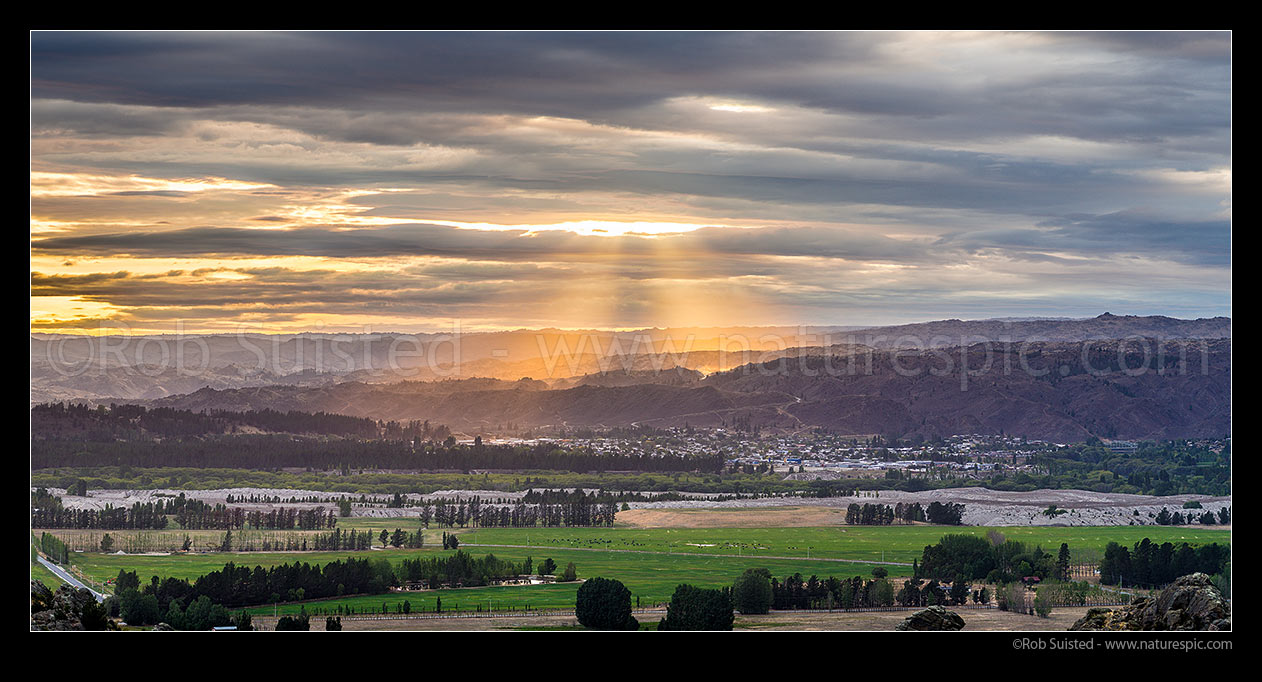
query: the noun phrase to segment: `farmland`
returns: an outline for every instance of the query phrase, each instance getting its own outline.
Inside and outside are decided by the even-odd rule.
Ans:
[[[480,556],[489,553],[511,561],[521,561],[530,555],[537,564],[548,556],[562,567],[571,562],[576,563],[579,579],[598,576],[616,577],[645,602],[666,601],[680,582],[719,586],[729,584],[747,568],[757,566],[766,567],[779,576],[799,572],[806,574],[869,575],[872,565],[829,561],[740,559],[689,554],[674,554],[596,552],[579,549],[529,549],[464,547],[469,553]],[[223,553],[159,556],[76,554],[73,561],[85,574],[98,580],[115,577],[120,570],[136,571],[144,581],[151,575],[192,579],[221,568],[229,561],[245,565],[269,566],[298,561],[314,564],[322,564],[352,556],[382,558],[397,564],[406,558],[440,555],[441,549],[389,550],[358,554],[345,552],[269,553]],[[432,609],[434,597],[442,596],[446,608],[467,599],[469,608],[490,598],[500,605],[564,608],[572,607],[577,584],[473,588],[469,589],[345,598],[332,603],[379,608],[384,601],[392,605],[408,599],[417,609],[422,602]],[[900,575],[900,567],[890,566],[891,574]],[[296,612],[299,605],[281,606]],[[270,606],[260,610],[271,612]]]
[[[676,585],[685,582],[710,587],[728,585],[748,567],[766,567],[775,575],[868,576],[875,566],[866,562],[882,562],[894,580],[910,575],[910,563],[944,534],[959,533],[984,536],[991,528],[919,526],[796,528],[593,528],[469,529],[457,531],[465,551],[478,556],[490,553],[510,561],[553,559],[561,567],[573,561],[581,579],[599,576],[619,578],[643,604],[666,602]],[[75,553],[72,563],[88,577],[100,581],[115,577],[120,570],[136,571],[144,582],[151,576],[193,579],[221,568],[228,562],[265,567],[298,561],[320,565],[351,556],[378,558],[397,564],[406,558],[441,555],[440,529],[427,530],[426,550],[389,549],[366,552],[273,552],[134,555]],[[384,605],[392,611],[406,600],[413,611],[432,610],[441,596],[444,610],[484,608],[572,608],[578,583],[522,586],[503,586],[350,596],[322,601],[254,607],[252,613],[295,613],[304,606],[310,611],[342,607],[376,611]],[[1064,541],[1081,561],[1095,560],[1109,541],[1130,545],[1146,536],[1156,542],[1230,543],[1230,530],[1193,527],[1006,527],[995,529],[1012,539],[1053,552]],[[346,519],[345,528],[397,528],[403,519]]]
[[[526,545],[545,547],[667,552],[677,554],[737,555],[741,557],[788,557],[864,561],[882,561],[909,564],[920,555],[925,546],[935,543],[945,534],[967,534],[983,537],[991,530],[997,530],[1007,538],[1053,551],[1062,543],[1068,543],[1080,560],[1091,561],[1111,541],[1129,545],[1145,537],[1157,542],[1230,543],[1230,530],[1195,527],[1131,526],[1082,527],[954,527],[915,525],[911,526],[798,528],[673,528],[645,529],[613,528],[479,529],[461,532],[459,536],[465,545]]]

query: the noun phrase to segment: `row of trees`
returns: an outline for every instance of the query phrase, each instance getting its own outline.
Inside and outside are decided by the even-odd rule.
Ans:
[[[1190,511],[1185,514],[1179,511],[1171,512],[1164,506],[1161,511],[1155,516],[1155,520],[1158,525],[1189,525],[1197,523],[1204,525],[1230,524],[1230,507],[1221,507],[1217,514],[1207,510],[1199,514]]]
[[[730,588],[731,597],[736,609],[745,614],[762,614],[770,610],[807,609],[847,609],[892,606],[896,601],[893,585],[886,579],[888,572],[882,567],[876,567],[870,580],[857,575],[851,578],[830,577],[821,579],[814,575],[805,579],[799,572],[780,580],[774,578],[766,568],[747,569]]]
[[[234,626],[239,630],[253,630],[252,620],[248,613],[241,612],[233,616],[224,606],[205,594],[197,594],[188,590],[181,594],[173,594],[179,583],[170,581],[161,581],[155,576],[150,583],[142,587],[135,572],[120,571],[115,586],[115,594],[107,599],[103,605],[109,616],[120,617],[130,625],[154,625],[162,621],[177,630],[205,630],[222,626]]]
[[[1230,546],[1214,543],[1195,546],[1185,542],[1178,545],[1168,542],[1159,545],[1145,537],[1131,548],[1112,542],[1108,543],[1099,566],[1101,584],[1146,587],[1160,587],[1181,576],[1197,572],[1213,575],[1222,573],[1230,560]]]
[[[402,583],[410,587],[432,589],[483,586],[524,576],[534,575],[535,568],[532,558],[528,557],[522,562],[513,562],[500,559],[491,553],[478,558],[457,549],[455,553],[440,557],[404,559],[398,567],[396,584]],[[577,569],[571,561],[557,578],[559,582],[571,582],[577,579]],[[538,568],[540,575],[553,575],[558,565],[550,558],[542,562]]]
[[[1005,539],[1001,533],[991,530],[987,538],[961,534],[943,536],[937,544],[925,547],[918,564],[914,562],[915,577],[946,581],[984,579],[988,582],[999,584],[1011,582],[1028,577],[1063,579],[1068,577],[1071,555],[1068,545],[1063,543],[1057,555],[1051,555],[1037,546],[1031,549],[1021,542]]]
[[[350,438],[414,439],[442,441],[451,435],[448,427],[419,421],[395,422],[321,412],[313,413],[294,411],[283,412],[267,409],[240,412],[221,410],[198,412],[162,407],[153,408],[136,405],[117,405],[89,407],[85,404],[48,403],[31,408],[32,438],[40,439],[103,441],[163,439],[220,434],[233,434],[248,428],[275,433],[309,434]]]
[[[847,506],[846,523],[852,525],[891,525],[895,520],[908,523],[929,521],[942,524],[959,525],[964,505],[946,505],[936,502],[930,504],[931,515],[918,503],[904,503],[900,502],[893,506],[865,503],[861,505],[854,503]]]
[[[926,517],[929,523],[944,525],[962,525],[962,517],[965,510],[965,505],[957,503],[944,503],[935,501],[930,503],[926,511]]]
[[[688,584],[680,584],[675,590],[667,607],[667,614],[657,625],[658,631],[730,631],[735,619],[731,590],[699,588]],[[576,596],[575,614],[578,620],[586,628],[599,630],[639,630],[639,624],[632,614],[630,591],[618,580],[597,577],[587,580],[579,589]]]
[[[33,470],[68,467],[128,466],[142,468],[173,467],[253,469],[309,468],[318,470],[383,469],[468,471],[474,469],[573,471],[580,473],[613,471],[672,472],[721,472],[724,461],[722,455],[650,454],[596,452],[589,448],[564,448],[545,441],[531,445],[458,445],[450,438],[442,444],[412,440],[333,439],[287,435],[226,435],[153,441],[93,441],[37,439],[31,441],[31,465]]]
[[[70,552],[65,543],[55,536],[45,532],[41,534],[40,543],[40,548],[42,552],[56,562],[63,564],[69,562]]]
[[[176,514],[176,520],[183,528],[191,530],[217,529],[221,530],[246,528],[276,530],[321,530],[336,527],[337,515],[333,510],[321,508],[291,508],[285,507],[273,508],[265,512],[260,510],[247,510],[242,507],[231,507],[221,504],[211,506],[193,499]]]
[[[280,602],[333,597],[346,595],[383,593],[398,582],[388,561],[348,558],[321,566],[304,563],[283,564],[267,568],[256,566],[252,569],[229,562],[220,570],[206,574],[193,581],[170,577],[163,579],[156,576],[142,588],[135,572],[121,571],[116,581],[116,594],[131,586],[138,588],[142,595],[153,595],[164,614],[172,600],[181,599],[186,605],[205,595],[213,603],[231,607],[249,606]]]
[[[273,508],[265,512],[220,504],[210,505],[200,500],[186,498],[183,494],[169,500],[159,499],[152,502],[135,502],[129,507],[116,507],[108,503],[102,509],[75,509],[62,507],[62,500],[41,487],[32,495],[31,526],[36,528],[124,530],[128,529],[161,530],[169,527],[169,515],[173,515],[180,526],[188,530],[225,530],[246,528],[276,530],[300,529],[305,530],[320,530],[336,526],[337,515],[334,511],[321,508]]]
[[[526,504],[522,502],[512,505],[485,504],[477,497],[465,501],[458,498],[451,503],[423,504],[420,510],[420,519],[427,527],[432,521],[437,525],[452,527],[509,527],[612,526],[619,508],[616,502],[596,502],[593,496],[583,495],[580,490],[579,496],[561,504]]]
[[[36,492],[31,510],[31,526],[35,528],[99,529],[107,530],[134,529],[148,529],[157,530],[167,528],[168,518],[163,512],[163,503],[135,503],[129,508],[107,505],[101,509],[70,509],[62,507],[60,498],[49,495],[42,489]]]

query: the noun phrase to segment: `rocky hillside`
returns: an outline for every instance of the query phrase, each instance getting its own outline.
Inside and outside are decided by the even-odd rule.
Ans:
[[[1231,605],[1212,583],[1210,577],[1200,572],[1179,578],[1155,597],[1140,597],[1129,605],[1117,609],[1093,608],[1069,629],[1072,631],[1231,631]]]

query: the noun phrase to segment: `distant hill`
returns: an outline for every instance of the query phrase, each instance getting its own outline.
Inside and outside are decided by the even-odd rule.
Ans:
[[[242,394],[294,401],[292,409],[353,410],[347,414],[369,414],[353,403],[361,394],[394,395],[389,389],[369,390],[373,385],[430,383],[479,377],[511,383],[524,377],[543,382],[538,388],[613,387],[651,384],[688,387],[701,380],[697,373],[715,374],[748,364],[800,356],[847,356],[873,349],[953,347],[978,343],[1074,342],[1141,337],[1163,339],[1231,339],[1231,318],[1184,320],[1161,316],[1119,316],[1108,314],[1082,320],[1036,319],[949,320],[885,327],[773,327],[713,329],[649,329],[626,332],[601,331],[523,330],[461,334],[459,349],[448,335],[353,334],[249,335],[107,338],[31,334],[31,404],[72,399],[98,404],[119,401],[144,402],[211,389],[226,391],[253,389]],[[434,396],[436,389],[407,387],[398,390]],[[401,414],[412,408],[405,404],[391,407]],[[485,390],[501,390],[499,384],[484,384]],[[232,398],[250,404],[263,400]]]
[[[1223,436],[1230,432],[1230,340],[1164,342],[1158,351],[1157,339],[1125,341],[987,344],[924,351],[853,349],[844,356],[815,351],[746,365],[702,378],[690,370],[672,370],[657,374],[629,372],[584,377],[553,388],[539,380],[474,379],[386,384],[344,383],[318,387],[278,386],[220,390],[209,389],[145,402],[150,405],[192,410],[291,410],[334,413],[388,420],[427,420],[461,430],[487,431],[510,422],[518,427],[609,427],[641,424],[719,426],[748,422],[767,429],[793,430],[820,427],[844,434],[877,434],[899,437],[968,434],[1004,434],[1059,441],[1081,441],[1089,437],[1149,439]]]
[[[841,332],[838,340],[854,339],[855,343],[881,348],[948,346],[968,345],[983,340],[1021,342],[1025,341],[1066,342],[1143,337],[1165,339],[1215,339],[1231,337],[1231,319],[1227,317],[1204,318],[1185,320],[1163,316],[1119,316],[1105,313],[1093,318],[1068,320],[1064,319],[997,319],[964,321],[955,319],[903,325],[877,327]]]

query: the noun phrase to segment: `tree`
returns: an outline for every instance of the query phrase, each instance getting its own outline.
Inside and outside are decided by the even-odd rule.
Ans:
[[[966,604],[970,593],[969,586],[961,579],[957,579],[952,584],[950,590],[951,601],[955,604],[961,605]]]
[[[731,631],[734,619],[734,613],[731,599],[725,590],[699,588],[682,583],[676,589],[668,605],[666,618],[659,622],[658,629],[668,631]]]
[[[84,605],[80,617],[80,621],[86,631],[101,631],[110,629],[111,625],[106,608],[94,599],[89,599]]]
[[[576,580],[577,576],[575,564],[573,562],[569,562],[561,575],[558,579],[559,582],[571,582]]]
[[[888,570],[883,567],[879,566],[873,569],[872,569],[871,573],[874,578],[881,579],[888,577]]]
[[[160,608],[156,597],[151,594],[142,594],[138,591],[133,589],[120,593],[120,615],[125,622],[130,625],[153,625],[159,621]]]
[[[966,580],[982,578],[996,566],[995,551],[987,540],[972,535],[944,535],[938,544],[924,547],[917,576],[942,580],[952,580],[959,576]]]
[[[335,618],[330,616],[326,618],[325,631],[339,631],[343,630],[340,616]]]
[[[618,580],[595,577],[584,582],[578,590],[576,597],[576,617],[581,624],[590,629],[601,630],[623,630],[638,629],[638,625],[631,613],[631,592]]]
[[[387,530],[383,529],[379,535],[383,548],[387,546],[390,535]]]
[[[540,564],[539,571],[539,575],[552,575],[556,572],[557,565],[552,558],[547,558]]]
[[[773,599],[773,593],[770,581],[770,573],[766,568],[760,569],[747,569],[741,577],[737,579],[732,588],[732,599],[734,607],[743,614],[765,614],[769,612]]]
[[[100,546],[101,552],[106,553],[111,552],[114,545],[114,541],[112,537],[109,533],[105,533],[100,542]]]
[[[929,522],[934,524],[951,525],[961,525],[965,506],[957,503],[942,503],[934,501],[930,504],[926,511],[926,515]]]

